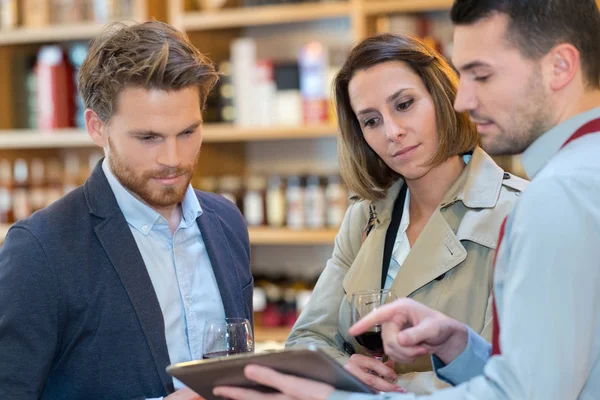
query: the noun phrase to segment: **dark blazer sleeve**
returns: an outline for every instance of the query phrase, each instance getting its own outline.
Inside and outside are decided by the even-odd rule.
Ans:
[[[59,314],[60,292],[57,279],[38,240],[23,226],[15,225],[9,232],[0,250],[0,305],[11,305],[0,307],[0,399],[38,399],[41,395],[57,346],[61,319]]]

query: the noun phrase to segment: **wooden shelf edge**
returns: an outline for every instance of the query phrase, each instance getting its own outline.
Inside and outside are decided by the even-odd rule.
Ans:
[[[94,144],[86,131],[78,129],[60,129],[51,131],[25,130],[0,131],[0,149],[23,149],[46,148],[59,148],[63,147],[67,148],[80,147],[92,147]]]
[[[256,126],[248,127],[238,126],[231,124],[205,124],[203,133],[205,142],[223,142],[246,141],[282,140],[297,139],[301,139],[325,137],[334,137],[338,130],[337,126],[332,125],[280,126]]]
[[[0,31],[0,45],[24,44],[33,43],[42,43],[59,41],[78,40],[89,40],[100,34],[108,23],[85,22],[83,23],[61,25],[52,25],[41,27],[20,27],[10,30],[4,30]],[[133,21],[124,21],[121,22],[128,24],[133,23]]]
[[[336,2],[259,6],[235,9],[227,9],[212,11],[189,12],[182,16],[182,27],[187,31],[194,31],[216,29],[235,28],[251,26],[280,24],[324,19],[328,18],[345,17],[350,16],[350,3],[343,1],[334,1]]]
[[[370,15],[409,12],[423,12],[443,10],[449,10],[452,6],[454,0],[406,0],[402,1],[392,0],[376,0],[374,1],[365,1],[364,6],[364,10],[365,14]]]
[[[314,126],[293,126],[287,127],[283,126],[267,127],[240,127],[229,124],[208,124],[203,127],[204,142],[209,143],[281,140],[319,138],[326,137],[335,137],[338,128],[332,125]],[[94,147],[95,145],[85,130],[75,129],[60,129],[52,131],[19,130],[0,131],[0,150],[11,149],[60,148]]]
[[[299,230],[267,228],[249,228],[250,243],[253,245],[333,245],[337,231],[334,229],[308,230]]]

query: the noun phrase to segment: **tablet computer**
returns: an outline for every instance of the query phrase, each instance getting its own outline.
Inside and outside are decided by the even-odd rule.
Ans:
[[[220,399],[212,394],[213,388],[217,386],[234,386],[254,389],[263,392],[274,392],[274,390],[251,381],[245,377],[243,371],[245,366],[249,364],[255,364],[269,367],[280,372],[329,384],[339,390],[363,393],[375,393],[375,391],[348,372],[337,362],[315,347],[291,349],[256,354],[248,353],[219,358],[186,362],[174,364],[167,367],[167,372],[203,397],[208,400]]]

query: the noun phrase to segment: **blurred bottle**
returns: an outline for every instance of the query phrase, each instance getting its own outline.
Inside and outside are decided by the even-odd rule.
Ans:
[[[31,183],[29,196],[31,207],[31,211],[34,212],[45,207],[47,203],[47,188],[45,176],[45,168],[44,161],[38,157],[31,160]]]
[[[320,229],[325,226],[326,200],[325,190],[321,183],[320,177],[315,175],[309,175],[306,181],[304,208],[306,227],[310,229]]]
[[[74,99],[75,87],[73,81],[73,70],[68,62],[62,49],[58,46],[43,46],[38,53],[36,68],[36,83],[38,127],[41,129],[52,129],[69,127],[73,126],[74,108]]]
[[[268,181],[267,197],[266,201],[267,211],[267,221],[269,226],[277,228],[284,227],[286,220],[286,202],[285,193],[281,176],[271,176]]]
[[[46,160],[46,166],[45,170],[46,174],[46,207],[62,197],[64,189],[63,184],[63,167],[60,159],[53,157]]]
[[[321,124],[328,122],[328,96],[325,91],[327,79],[327,74],[328,64],[326,51],[322,43],[318,42],[311,42],[304,46],[300,52],[298,59],[300,75],[300,89],[303,100],[303,108],[304,122],[307,124]]]
[[[252,176],[247,179],[246,190],[243,203],[244,205],[243,213],[248,226],[263,226],[265,223],[265,214],[266,182],[265,178],[260,176]]]
[[[65,155],[64,164],[63,192],[63,196],[76,188],[80,185],[80,160],[78,154],[74,152],[70,152]]]
[[[348,205],[348,194],[341,182],[340,176],[336,174],[332,174],[328,178],[326,193],[327,205],[327,226],[331,228],[339,228],[346,212]]]
[[[74,70],[73,73],[73,78],[74,86],[77,87],[77,82],[79,70],[89,51],[88,45],[83,44],[76,44],[69,49],[69,58]],[[85,129],[85,107],[81,98],[78,93],[75,93],[75,113],[74,118],[75,126],[81,129]]]
[[[6,159],[0,159],[0,223],[7,224],[14,222],[12,202],[12,169],[11,162]]]
[[[219,179],[219,194],[226,198],[232,202],[241,210],[243,210],[243,201],[242,194],[243,190],[242,179],[236,176],[224,176]]]
[[[304,228],[304,192],[303,181],[301,177],[293,175],[288,177],[287,181],[286,196],[287,215],[286,216],[287,227],[290,229],[299,230]]]
[[[29,196],[29,168],[26,160],[22,159],[18,159],[14,161],[13,170],[13,216],[16,221],[29,217],[32,211]]]

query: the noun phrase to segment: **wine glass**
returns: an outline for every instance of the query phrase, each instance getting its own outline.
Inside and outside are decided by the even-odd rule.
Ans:
[[[351,313],[351,321],[353,325],[368,314],[384,305],[397,299],[396,295],[389,289],[378,289],[374,290],[368,290],[355,292],[352,294]],[[375,325],[365,332],[355,337],[358,343],[366,349],[368,353],[381,362],[384,355],[384,351],[381,333],[381,325]]]
[[[210,359],[227,356],[254,351],[254,343],[252,330],[250,322],[246,319],[240,318],[225,318],[223,319],[210,319],[206,321],[203,334],[203,359]]]

